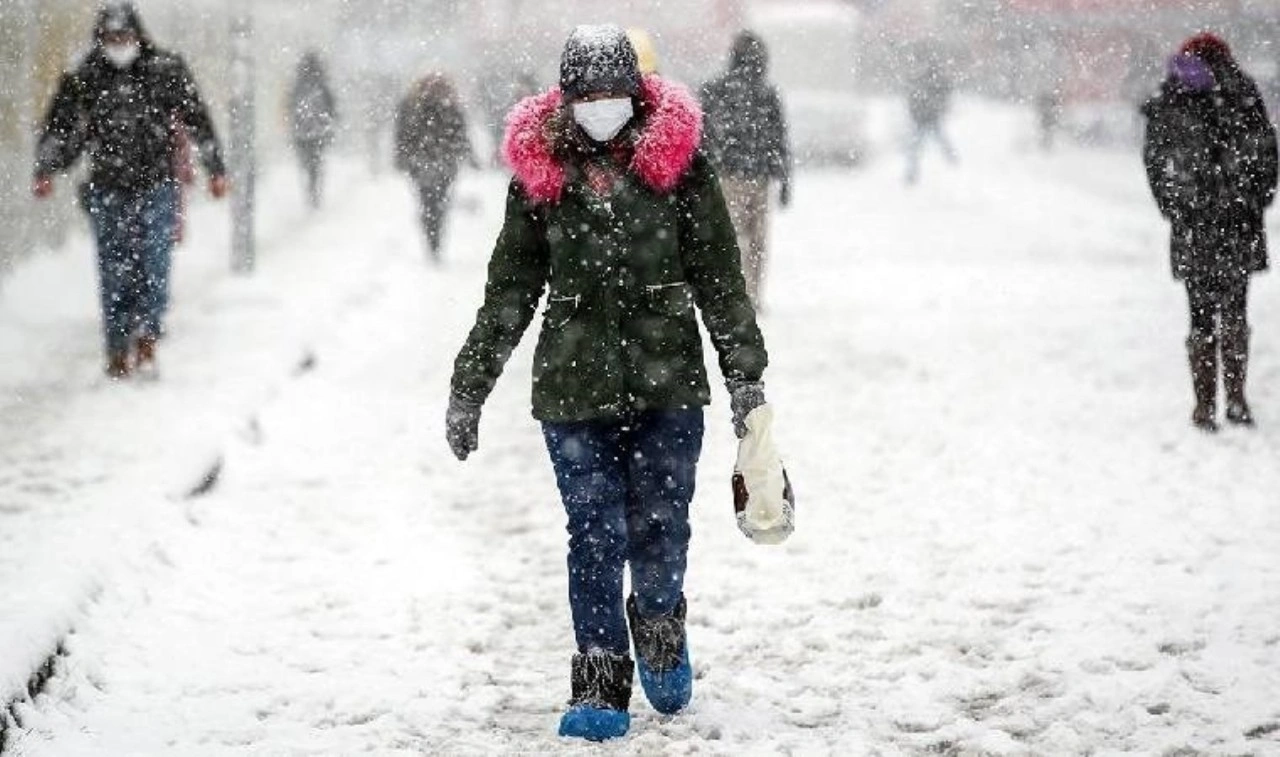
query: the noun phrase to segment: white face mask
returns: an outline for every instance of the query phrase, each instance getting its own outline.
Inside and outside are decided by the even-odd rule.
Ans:
[[[617,136],[634,115],[634,109],[630,98],[613,98],[573,104],[573,113],[576,123],[596,142],[607,142]]]
[[[113,65],[118,68],[124,68],[130,66],[138,57],[140,53],[140,46],[137,42],[121,45],[104,45],[103,50],[104,54]]]

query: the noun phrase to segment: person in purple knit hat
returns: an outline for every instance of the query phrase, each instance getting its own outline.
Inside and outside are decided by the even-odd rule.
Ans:
[[[1257,86],[1240,68],[1224,41],[1209,33],[1189,39],[1169,62],[1166,79],[1157,95],[1142,107],[1148,120],[1144,153],[1147,177],[1159,210],[1172,225],[1171,261],[1174,278],[1184,282],[1189,295],[1190,327],[1187,345],[1195,402],[1192,423],[1205,432],[1217,431],[1217,393],[1220,364],[1225,393],[1227,422],[1248,427],[1256,422],[1245,396],[1250,330],[1246,313],[1249,277],[1269,267],[1263,214],[1274,198],[1277,186],[1277,139]]]

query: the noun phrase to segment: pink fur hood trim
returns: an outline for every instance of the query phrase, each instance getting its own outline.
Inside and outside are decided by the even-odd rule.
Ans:
[[[647,115],[644,127],[636,142],[630,169],[647,186],[658,192],[669,192],[676,187],[691,165],[702,138],[702,111],[686,87],[649,74],[643,80],[641,96]],[[507,126],[502,148],[503,156],[525,193],[536,203],[559,202],[567,180],[566,167],[554,157],[546,132],[547,123],[562,105],[562,95],[557,88],[542,94],[527,98],[515,106],[507,118]]]

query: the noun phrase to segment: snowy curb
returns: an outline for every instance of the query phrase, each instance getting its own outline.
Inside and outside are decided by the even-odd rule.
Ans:
[[[4,657],[0,659],[0,755],[4,755],[24,728],[20,711],[42,694],[50,681],[58,672],[59,660],[69,657],[68,638],[74,633],[77,622],[90,612],[90,607],[102,594],[106,584],[102,578],[110,567],[121,563],[118,556],[105,566],[105,559],[94,559],[90,566],[63,566],[64,575],[53,575],[54,587],[46,583],[41,590],[31,589],[30,596],[20,593],[6,598],[6,606],[17,608],[38,608],[23,619],[16,611],[0,619],[0,649],[4,649]],[[174,504],[191,503],[215,492],[226,470],[228,445],[234,444],[235,427],[249,428],[255,437],[262,433],[258,428],[258,411],[250,407],[229,415],[240,418],[238,423],[225,423],[222,430],[205,438],[205,444],[191,444],[189,464],[181,466],[185,472],[179,480],[169,486],[168,502]],[[303,347],[299,358],[286,373],[266,381],[258,403],[270,403],[275,388],[284,383],[306,377],[316,369],[318,362],[315,352],[310,347]],[[194,527],[200,524],[194,512],[188,508],[178,516]],[[131,544],[129,552],[139,553],[145,550],[146,544]],[[33,625],[29,616],[33,614],[46,616]],[[95,577],[85,580],[86,573]]]
[[[0,682],[0,719],[0,754],[4,754],[9,745],[10,735],[23,727],[18,708],[25,703],[30,703],[41,694],[56,672],[58,661],[67,656],[66,641],[74,629],[68,613],[57,629],[40,639],[14,632],[6,633],[5,646],[6,654],[33,661],[25,677],[11,669]],[[81,614],[101,595],[101,585],[93,584],[85,593],[81,602],[75,605],[75,614]]]
[[[4,708],[0,722],[0,754],[4,753],[8,745],[8,736],[11,730],[15,731],[22,727],[18,710],[19,704],[32,701],[38,696],[55,673],[58,660],[66,656],[65,635],[58,640],[54,649],[31,675],[26,685],[26,691],[22,697],[12,699]]]

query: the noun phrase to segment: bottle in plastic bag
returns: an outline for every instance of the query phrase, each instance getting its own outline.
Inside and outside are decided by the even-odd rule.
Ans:
[[[734,506],[739,529],[755,543],[769,545],[781,544],[794,532],[795,502],[792,486],[774,442],[772,433],[773,415],[771,406],[766,404],[752,411],[745,420],[748,431],[740,443],[733,479]]]

